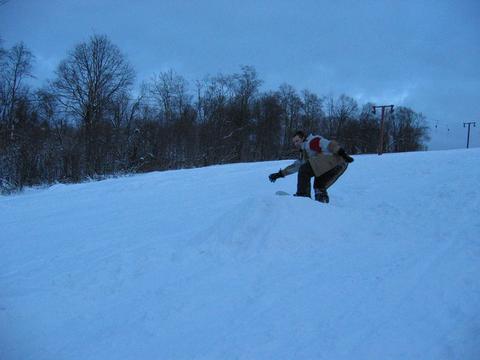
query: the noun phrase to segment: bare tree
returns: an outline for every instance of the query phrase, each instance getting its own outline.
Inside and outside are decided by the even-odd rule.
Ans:
[[[336,99],[332,96],[329,97],[327,101],[327,118],[328,130],[326,136],[335,139],[342,140],[344,130],[349,121],[357,117],[358,109],[358,105],[356,101],[352,98],[346,95],[342,94]]]
[[[254,116],[256,120],[256,126],[254,134],[255,140],[255,147],[254,160],[258,161],[275,159],[279,156],[281,148],[281,142],[283,138],[281,131],[281,125],[280,120],[283,110],[279,98],[278,93],[272,92],[260,95],[259,99],[255,103],[254,112]]]
[[[34,58],[33,54],[29,51],[23,42],[15,45],[0,58],[1,62],[0,69],[0,81],[1,119],[3,124],[6,124],[10,132],[10,137],[13,137],[14,127],[14,109],[16,104],[20,97],[26,93],[26,89],[22,87],[25,79],[33,76],[31,72]]]
[[[252,123],[252,118],[253,102],[258,94],[259,88],[262,82],[259,78],[255,68],[251,66],[242,66],[241,73],[233,75],[234,95],[231,111],[232,126],[230,139],[231,147],[236,155],[234,158],[235,161],[240,161],[247,160],[254,151],[253,146],[249,146],[252,142],[249,136],[253,130]]]
[[[109,106],[118,95],[129,91],[134,79],[134,71],[118,47],[111,42],[105,35],[93,35],[88,42],[77,45],[67,58],[60,63],[56,72],[56,79],[53,83],[53,87],[60,103],[64,109],[80,120],[84,130],[84,139],[86,154],[86,166],[88,175],[93,175],[98,169],[99,162],[98,157],[98,128]]]
[[[292,148],[291,145],[290,140],[296,130],[298,130],[302,127],[301,120],[301,112],[303,105],[302,100],[294,87],[288,84],[284,84],[279,87],[278,93],[283,112],[281,119],[283,134],[283,139],[282,143],[285,156],[290,153]]]
[[[346,150],[352,153],[373,153],[377,151],[378,145],[378,136],[380,125],[376,117],[372,112],[373,103],[368,103],[363,105],[358,118],[358,126],[351,136],[344,139]]]
[[[388,139],[387,150],[393,152],[415,151],[424,149],[424,142],[429,141],[428,131],[428,127],[426,123],[426,119],[424,115],[416,112],[409,108],[399,106],[393,114],[387,118],[386,125],[386,131]]]
[[[177,74],[172,70],[160,73],[159,75],[154,75],[150,85],[150,93],[156,102],[160,106],[161,116],[166,122],[168,124],[170,124],[177,120],[191,100],[191,97],[188,93],[188,82],[181,76]]]
[[[304,90],[302,93],[303,111],[302,128],[313,133],[316,133],[320,131],[320,126],[325,117],[322,108],[322,99],[317,95],[308,90]]]
[[[197,98],[196,107],[200,120],[199,136],[201,156],[204,165],[215,163],[221,163],[230,162],[236,155],[229,149],[227,144],[233,134],[232,130],[234,126],[229,113],[235,95],[234,78],[230,75],[220,74],[216,76],[209,76],[197,83]]]
[[[15,45],[9,50],[0,49],[0,191],[4,191],[4,185],[21,188],[28,177],[30,160],[35,151],[28,151],[32,142],[29,138],[31,125],[30,120],[33,115],[27,99],[29,89],[24,80],[32,75],[31,71],[34,58],[32,54],[22,42]]]

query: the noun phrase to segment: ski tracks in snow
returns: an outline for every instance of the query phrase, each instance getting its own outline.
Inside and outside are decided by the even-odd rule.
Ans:
[[[0,329],[7,334],[1,353],[13,358],[28,353],[26,358],[115,359],[147,358],[358,359],[475,359],[478,352],[479,326],[480,221],[474,215],[480,206],[478,151],[359,156],[330,191],[331,203],[326,205],[307,199],[274,196],[275,189],[294,190],[296,178],[292,176],[271,185],[266,176],[289,162],[242,164],[143,175],[86,184],[63,186],[0,200],[4,241],[0,247],[4,259],[0,281],[3,290],[0,299]]]

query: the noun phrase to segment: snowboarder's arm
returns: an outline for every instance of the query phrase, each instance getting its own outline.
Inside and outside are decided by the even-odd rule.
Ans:
[[[343,148],[340,148],[337,153],[340,156],[346,161],[344,162],[350,163],[354,161],[354,160],[351,156],[347,154]]]
[[[272,183],[276,181],[279,178],[285,177],[284,176],[282,172],[282,170],[280,170],[276,173],[273,173],[269,175],[269,179]]]
[[[332,140],[331,141],[327,139],[316,136],[308,143],[308,147],[312,150],[319,153],[331,153],[336,154],[340,148],[339,144],[336,141]]]
[[[285,168],[281,170],[281,174],[282,172],[283,176],[287,176],[295,173],[298,172],[300,167],[303,163],[303,161],[301,160],[296,160],[295,162]]]
[[[337,154],[343,158],[348,164],[354,161],[354,159],[346,153],[344,149],[334,140],[330,141],[319,137],[317,137],[310,141],[309,145],[310,149],[320,153],[324,151],[327,153]]]
[[[295,162],[285,168],[280,170],[276,173],[273,173],[269,175],[269,179],[271,182],[275,182],[278,178],[282,178],[284,177],[292,174],[298,172],[299,169],[303,162],[302,160],[296,160]]]

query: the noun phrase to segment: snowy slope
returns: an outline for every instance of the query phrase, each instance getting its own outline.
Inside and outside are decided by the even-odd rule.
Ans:
[[[92,183],[56,186],[0,199],[0,360],[149,359],[480,359],[480,149],[465,150],[359,156],[330,192],[331,204],[325,205],[306,199],[274,195],[276,190],[295,191],[295,175],[269,184],[267,175],[290,162],[270,162],[209,167],[200,169],[160,172]]]

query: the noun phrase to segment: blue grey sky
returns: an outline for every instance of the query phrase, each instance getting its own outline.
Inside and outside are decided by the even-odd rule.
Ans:
[[[154,74],[171,68],[192,82],[209,74],[238,72],[241,65],[253,65],[264,82],[263,90],[275,89],[282,83],[289,83],[298,90],[309,89],[320,95],[339,95],[343,93],[353,97],[361,104],[368,102],[409,106],[426,116],[432,128],[430,149],[463,148],[466,144],[466,131],[462,122],[477,121],[477,127],[472,129],[470,146],[480,147],[480,0],[362,0],[310,1],[258,0],[229,1],[211,0],[201,1],[129,0],[9,0],[0,9],[0,34],[5,48],[23,40],[36,56],[34,72],[39,83],[53,77],[56,66],[77,43],[88,40],[92,34],[104,34],[120,47],[135,68],[138,82],[148,79]]]

